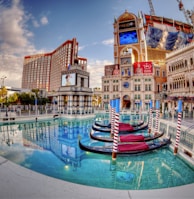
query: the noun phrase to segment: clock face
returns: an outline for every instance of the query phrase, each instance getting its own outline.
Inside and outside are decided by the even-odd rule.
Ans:
[[[129,83],[128,82],[124,82],[123,85],[124,88],[128,88],[129,87]]]

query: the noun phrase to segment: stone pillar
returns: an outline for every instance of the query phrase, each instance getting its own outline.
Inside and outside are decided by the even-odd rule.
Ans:
[[[67,106],[68,108],[67,107],[68,113],[68,114],[72,114],[72,108],[73,96],[71,95],[69,96],[68,97],[68,102]]]
[[[83,100],[83,96],[81,94],[79,97],[79,106],[80,114],[83,114],[84,112]]]

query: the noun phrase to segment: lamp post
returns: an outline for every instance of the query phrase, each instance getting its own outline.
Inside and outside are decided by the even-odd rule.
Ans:
[[[1,87],[2,91],[2,97],[4,95],[3,92],[4,84],[4,80],[8,77],[4,76],[3,76],[1,77],[2,83]],[[6,117],[8,117],[7,104],[8,100],[7,102],[7,93],[6,96]]]
[[[6,117],[8,117],[8,99],[6,94]]]
[[[2,86],[1,86],[3,89],[4,85],[4,81],[7,77],[6,76],[2,76],[1,78],[2,82]]]
[[[35,97],[35,114],[37,117],[37,104],[38,100],[37,99],[36,94],[34,95]]]

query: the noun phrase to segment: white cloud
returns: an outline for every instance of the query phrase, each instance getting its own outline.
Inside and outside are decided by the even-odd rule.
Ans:
[[[107,40],[102,41],[102,44],[107,45],[113,46],[114,42],[114,39],[112,38]]]
[[[32,54],[36,51],[34,47],[30,42],[30,40],[33,36],[33,33],[26,28],[26,24],[29,16],[25,14],[25,12],[22,7],[19,0],[12,0],[9,5],[3,3],[7,0],[0,4],[0,52],[1,50],[0,61],[1,64],[0,69],[0,77],[5,76],[7,77],[5,81],[5,86],[21,87],[21,80],[23,65],[23,58],[25,55]]]
[[[40,20],[41,24],[43,25],[47,25],[48,24],[48,20],[46,16],[43,16]]]
[[[40,26],[38,22],[38,21],[33,18],[32,19],[32,23],[34,27],[38,28]]]
[[[91,60],[87,62],[89,63],[88,64],[87,69],[89,73],[90,71],[90,88],[100,87],[100,89],[102,84],[101,81],[103,75],[104,77],[104,66],[107,65],[114,64],[111,61],[107,60]]]
[[[47,25],[49,22],[47,17],[46,16],[42,16],[40,19],[40,22],[38,22],[37,18],[36,20],[34,16],[30,15],[29,14],[29,19],[31,19],[33,26],[37,28],[41,26],[42,25]]]
[[[78,49],[78,51],[84,50],[86,47],[87,46],[79,46]]]

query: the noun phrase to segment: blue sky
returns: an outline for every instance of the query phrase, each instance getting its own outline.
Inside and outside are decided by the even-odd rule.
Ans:
[[[79,56],[84,57],[88,59],[88,70],[91,76],[90,81],[90,87],[101,87],[101,78],[104,72],[104,65],[111,64],[114,62],[113,57],[113,27],[114,17],[118,18],[126,10],[137,15],[139,10],[146,14],[150,14],[150,10],[148,0],[42,0],[38,1],[34,0],[0,0],[0,78],[6,76],[4,83],[7,86],[17,87],[20,88],[22,75],[23,61],[24,56],[34,54],[53,51],[55,49],[61,44],[67,40],[76,37],[79,44]],[[162,16],[185,22],[186,22],[183,12],[179,11],[177,0],[152,0],[155,12],[157,16]],[[194,0],[181,0],[184,4],[185,9],[191,10],[194,9]]]

